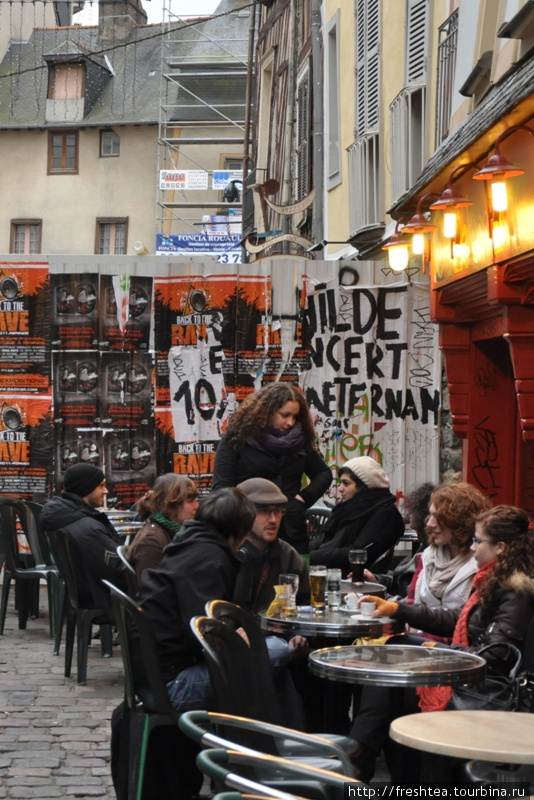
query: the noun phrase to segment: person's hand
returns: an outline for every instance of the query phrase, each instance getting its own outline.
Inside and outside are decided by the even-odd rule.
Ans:
[[[369,582],[376,582],[376,576],[367,569],[364,569],[364,579]]]
[[[392,616],[398,608],[399,603],[383,599],[376,596],[369,596],[365,595],[358,599],[358,606],[363,602],[374,602],[376,605],[376,609],[372,614],[373,617],[387,616],[388,617]]]
[[[293,650],[293,658],[300,658],[308,655],[310,649],[308,641],[306,638],[300,635],[298,635],[291,638],[288,643]]]

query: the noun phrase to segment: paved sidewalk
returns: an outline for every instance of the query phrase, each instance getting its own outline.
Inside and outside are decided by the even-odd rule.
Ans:
[[[119,647],[114,647],[113,658],[101,659],[99,640],[93,641],[89,650],[86,687],[77,685],[75,648],[71,678],[64,678],[64,643],[58,656],[53,656],[53,643],[48,634],[48,620],[46,616],[28,622],[26,630],[18,630],[18,621],[13,604],[14,589],[12,585],[4,635],[0,639],[0,798],[18,799],[23,798],[101,798],[115,800],[110,771],[110,721],[112,709],[121,701],[123,695],[122,664]],[[41,587],[41,614],[46,614],[45,587]]]

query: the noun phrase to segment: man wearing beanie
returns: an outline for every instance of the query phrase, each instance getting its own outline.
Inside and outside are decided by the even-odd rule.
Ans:
[[[360,456],[345,462],[338,472],[341,501],[337,503],[323,529],[324,536],[320,546],[310,553],[310,564],[323,564],[331,568],[341,568],[344,578],[350,571],[349,548],[367,549],[367,566],[371,567],[373,562],[395,545],[404,532],[404,523],[401,515],[395,504],[395,498],[389,488],[391,483],[379,463],[369,456]]]
[[[124,591],[127,591],[125,568],[117,556],[116,549],[122,542],[105,513],[99,510],[108,492],[103,471],[97,467],[86,463],[79,463],[67,468],[63,480],[63,493],[48,500],[41,512],[40,521],[44,531],[54,531],[64,527],[75,539],[82,562],[75,571],[81,605],[89,607],[93,606],[102,607],[112,618],[112,612],[109,593],[101,583],[102,579],[106,579]],[[86,577],[87,572],[94,580],[93,592],[89,587]]]

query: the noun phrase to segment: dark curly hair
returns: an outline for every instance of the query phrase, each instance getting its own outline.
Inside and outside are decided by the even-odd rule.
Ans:
[[[498,593],[506,583],[508,578],[515,573],[523,573],[534,579],[534,534],[530,527],[530,519],[522,509],[513,506],[499,505],[479,515],[476,521],[493,544],[503,542],[506,546],[503,552],[497,555],[495,566],[480,592],[480,603],[486,611],[490,611],[496,606]]]
[[[474,486],[468,483],[462,482],[439,487],[431,494],[430,505],[434,505],[438,524],[451,530],[453,543],[462,554],[467,554],[471,547],[477,517],[483,512],[491,508],[491,501]],[[428,527],[426,532],[429,544],[434,544],[434,534]]]
[[[147,492],[137,503],[137,512],[140,519],[144,521],[149,518],[152,513],[159,512],[169,517],[169,512],[180,505],[185,501],[197,497],[198,489],[192,480],[185,476],[172,473],[167,473],[157,478],[152,489]]]
[[[431,496],[433,492],[436,488],[434,484],[427,482],[417,487],[405,497],[405,509],[410,518],[410,524],[417,534],[418,541],[425,546],[427,540],[426,533],[426,520],[428,516]]]
[[[297,420],[301,425],[304,438],[304,446],[307,452],[314,450],[315,434],[308,406],[302,393],[294,384],[283,382],[275,382],[265,386],[256,392],[249,394],[232,415],[229,421],[226,434],[227,441],[234,449],[239,450],[247,441],[262,442],[271,424],[274,414],[288,402],[296,402],[299,406]]]

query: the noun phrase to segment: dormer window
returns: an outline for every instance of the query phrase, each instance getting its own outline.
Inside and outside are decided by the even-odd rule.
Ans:
[[[49,64],[49,74],[48,99],[57,101],[81,99],[85,97],[85,65],[80,62],[68,62],[64,63]]]

